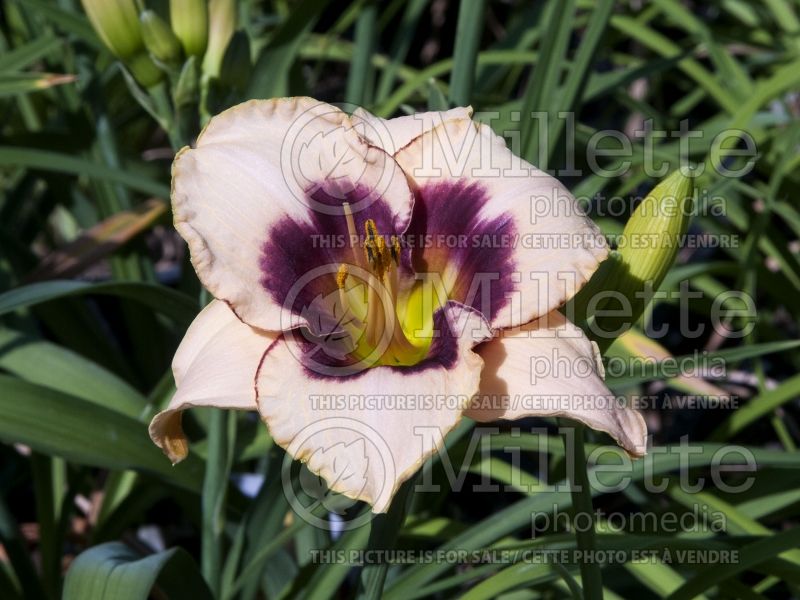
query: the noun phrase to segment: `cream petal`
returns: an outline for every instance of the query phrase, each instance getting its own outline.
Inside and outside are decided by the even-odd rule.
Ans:
[[[480,241],[483,255],[498,254],[498,273],[482,274],[499,276],[498,288],[508,300],[501,307],[477,306],[489,319],[492,327],[513,327],[545,315],[571,298],[591,276],[608,251],[604,238],[592,221],[583,214],[576,200],[560,182],[514,155],[507,147],[503,138],[495,134],[489,126],[465,118],[448,120],[417,138],[394,156],[413,183],[418,210],[428,211],[428,222],[436,221],[435,212],[447,210],[449,203],[463,201],[466,211],[475,211],[473,230],[462,232],[475,238],[466,240],[470,245]],[[476,208],[470,199],[483,196],[488,200]],[[513,272],[508,273],[506,257],[510,247]],[[497,228],[500,239],[490,238],[488,228]],[[449,251],[435,246],[427,251],[432,254]],[[435,241],[440,231],[424,231]],[[467,290],[474,287],[468,282],[460,285]],[[447,220],[442,220],[442,227],[447,228]]]
[[[531,416],[562,416],[579,421],[594,429],[608,433],[632,456],[643,456],[646,452],[647,431],[644,419],[635,409],[622,405],[603,383],[603,367],[595,346],[576,325],[572,325],[558,310],[542,318],[513,331],[507,331],[476,349],[485,362],[480,393],[465,415],[477,421],[513,420]]]
[[[405,176],[389,155],[364,141],[355,131],[347,115],[337,108],[310,98],[283,98],[270,100],[253,100],[229,109],[213,118],[197,140],[196,147],[180,150],[173,164],[172,197],[176,228],[188,243],[193,264],[202,282],[216,298],[227,301],[242,320],[260,329],[277,330],[285,329],[291,318],[278,295],[265,289],[262,256],[268,236],[273,227],[287,219],[305,226],[311,225],[315,214],[343,215],[342,203],[347,201],[355,214],[380,200],[392,215],[398,231],[402,231],[410,217],[413,201]],[[318,201],[318,190],[323,190],[328,201]],[[315,252],[309,242],[306,252]]]
[[[296,459],[304,461],[312,472],[324,478],[332,490],[371,504],[374,512],[385,512],[401,483],[413,475],[440,446],[444,437],[461,419],[463,409],[478,390],[482,361],[470,348],[491,335],[481,315],[456,305],[445,307],[449,332],[443,332],[443,339],[452,341],[454,346],[423,365],[403,368],[377,367],[367,369],[356,375],[338,377],[316,373],[309,369],[303,355],[309,349],[289,331],[268,350],[257,376],[257,404],[274,440]]]
[[[275,339],[277,334],[256,330],[240,321],[229,307],[223,302],[214,300],[200,312],[189,328],[177,351],[173,361],[173,371],[177,389],[167,408],[155,416],[151,422],[149,432],[152,439],[174,463],[186,457],[188,449],[186,439],[181,426],[181,412],[189,407],[207,406],[231,409],[256,410],[254,381],[259,362],[265,350]]]
[[[353,113],[351,119],[356,130],[372,144],[381,148],[390,154],[394,154],[411,142],[417,137],[443,123],[455,119],[469,119],[472,114],[472,107],[459,107],[444,111],[434,111],[398,117],[391,119],[384,119],[371,114],[363,108],[357,108]]]

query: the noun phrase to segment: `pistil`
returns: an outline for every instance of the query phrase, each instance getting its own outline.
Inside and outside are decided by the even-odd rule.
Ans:
[[[421,349],[409,341],[403,330],[397,310],[398,269],[400,258],[400,244],[396,236],[391,237],[389,243],[378,231],[374,220],[368,219],[364,224],[365,237],[362,248],[358,248],[355,223],[350,206],[345,203],[343,207],[355,263],[366,273],[366,315],[362,332],[351,332],[357,340],[354,354],[358,357],[374,357],[375,350],[387,346],[374,365],[409,365],[419,361]],[[342,263],[337,273],[336,279],[343,310],[353,312],[352,297],[348,292],[348,278],[361,280],[365,277],[349,271],[346,265]]]

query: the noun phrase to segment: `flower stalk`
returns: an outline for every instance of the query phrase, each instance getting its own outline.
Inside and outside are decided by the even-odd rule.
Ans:
[[[402,526],[412,500],[416,477],[412,477],[402,485],[392,502],[390,509],[387,513],[378,515],[372,520],[370,533],[367,548],[371,550],[386,551],[394,549],[399,532]],[[358,596],[359,600],[377,600],[381,598],[389,565],[388,561],[382,563],[365,565],[362,569],[360,583],[361,588]]]
[[[588,477],[586,456],[584,444],[585,428],[582,424],[562,419],[560,425],[564,434],[563,438],[567,456],[572,455],[572,468],[567,468],[567,476],[569,480],[574,514],[584,514],[591,526],[584,528],[575,528],[576,544],[581,556],[590,557],[595,553],[596,549],[594,514],[591,490]],[[584,600],[602,600],[603,596],[602,581],[602,574],[598,560],[589,559],[580,561],[580,569]]]

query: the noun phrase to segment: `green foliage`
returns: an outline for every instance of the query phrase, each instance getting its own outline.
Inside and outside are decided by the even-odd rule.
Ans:
[[[668,0],[640,3],[580,0],[543,2],[355,0],[337,7],[320,0],[258,2],[7,0],[0,15],[0,528],[0,594],[4,598],[226,598],[448,598],[660,597],[681,598],[788,597],[800,593],[796,549],[800,543],[799,375],[800,198],[800,3],[795,0],[688,2]],[[605,491],[621,478],[607,468],[626,460],[621,451],[595,452],[608,439],[590,433],[585,447],[591,475],[604,478],[604,488],[572,495],[568,455],[559,436],[523,431],[490,436],[491,456],[471,455],[468,423],[448,437],[449,460],[474,482],[484,477],[509,488],[502,493],[412,494],[370,525],[334,535],[307,524],[285,499],[280,480],[284,456],[261,424],[244,415],[192,411],[185,416],[192,449],[188,459],[174,468],[148,438],[147,423],[174,393],[170,362],[178,342],[205,300],[169,218],[158,220],[97,259],[77,280],[31,281],[38,264],[91,228],[154,197],[168,200],[173,152],[192,141],[212,114],[248,98],[299,95],[360,104],[382,117],[470,104],[529,161],[553,170],[580,199],[645,197],[685,157],[698,168],[692,234],[743,241],[714,248],[683,248],[669,273],[658,272],[655,297],[629,325],[640,331],[683,310],[694,324],[710,324],[715,299],[728,290],[744,290],[755,300],[755,317],[730,314],[724,323],[749,331],[739,339],[666,337],[663,356],[643,370],[608,373],[613,392],[635,397],[722,385],[739,399],[738,411],[652,411],[656,447],[650,463],[634,462],[624,492]],[[405,549],[419,551],[575,550],[592,547],[615,551],[737,551],[736,563],[625,561],[593,571],[576,562],[530,564],[521,559],[461,566],[451,561],[367,566],[312,561],[309,550]],[[594,536],[555,530],[531,538],[532,516],[593,506],[639,514],[684,513],[692,502],[725,515],[728,527],[716,532],[610,531],[598,520]],[[730,444],[745,450],[759,465],[752,488],[737,495],[709,480],[713,462]],[[684,120],[704,137],[636,137],[629,157],[614,156],[614,141],[597,141],[605,129],[679,131]],[[748,160],[731,153],[733,142],[714,138],[724,130],[746,130],[759,149],[751,169],[741,178],[721,177],[719,167],[742,168]],[[648,491],[643,481],[683,469],[708,484],[691,500],[671,487],[661,494]],[[672,359],[686,368],[720,359],[728,369],[720,382],[702,374],[679,382],[669,369]],[[634,208],[594,218],[604,233],[620,234]],[[265,482],[253,499],[244,496],[233,476],[254,472]],[[424,470],[446,489],[448,464],[433,460]],[[607,273],[626,257],[616,254],[589,285],[609,288]],[[747,468],[740,455],[726,458],[737,483]],[[587,147],[607,151],[597,159],[605,174],[588,168]],[[679,438],[688,433],[698,452],[681,457]],[[662,174],[649,171],[647,144]],[[523,461],[502,451],[520,445]],[[575,112],[573,124],[558,112]],[[538,111],[544,119],[519,118]]]
[[[72,566],[66,578],[63,600],[81,600],[87,598],[105,598],[111,600],[145,600],[149,597],[155,584],[161,593],[175,599],[210,600],[213,596],[201,577],[191,556],[179,547],[142,558],[123,543],[111,542],[95,547],[81,554]]]

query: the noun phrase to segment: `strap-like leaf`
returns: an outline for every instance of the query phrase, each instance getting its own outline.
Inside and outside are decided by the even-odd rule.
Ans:
[[[63,596],[63,600],[82,600],[90,598],[97,600],[146,600],[155,585],[171,599],[211,600],[212,596],[190,555],[179,547],[145,557],[139,555],[124,544],[117,542],[109,542],[92,548],[78,556],[67,573]]]

